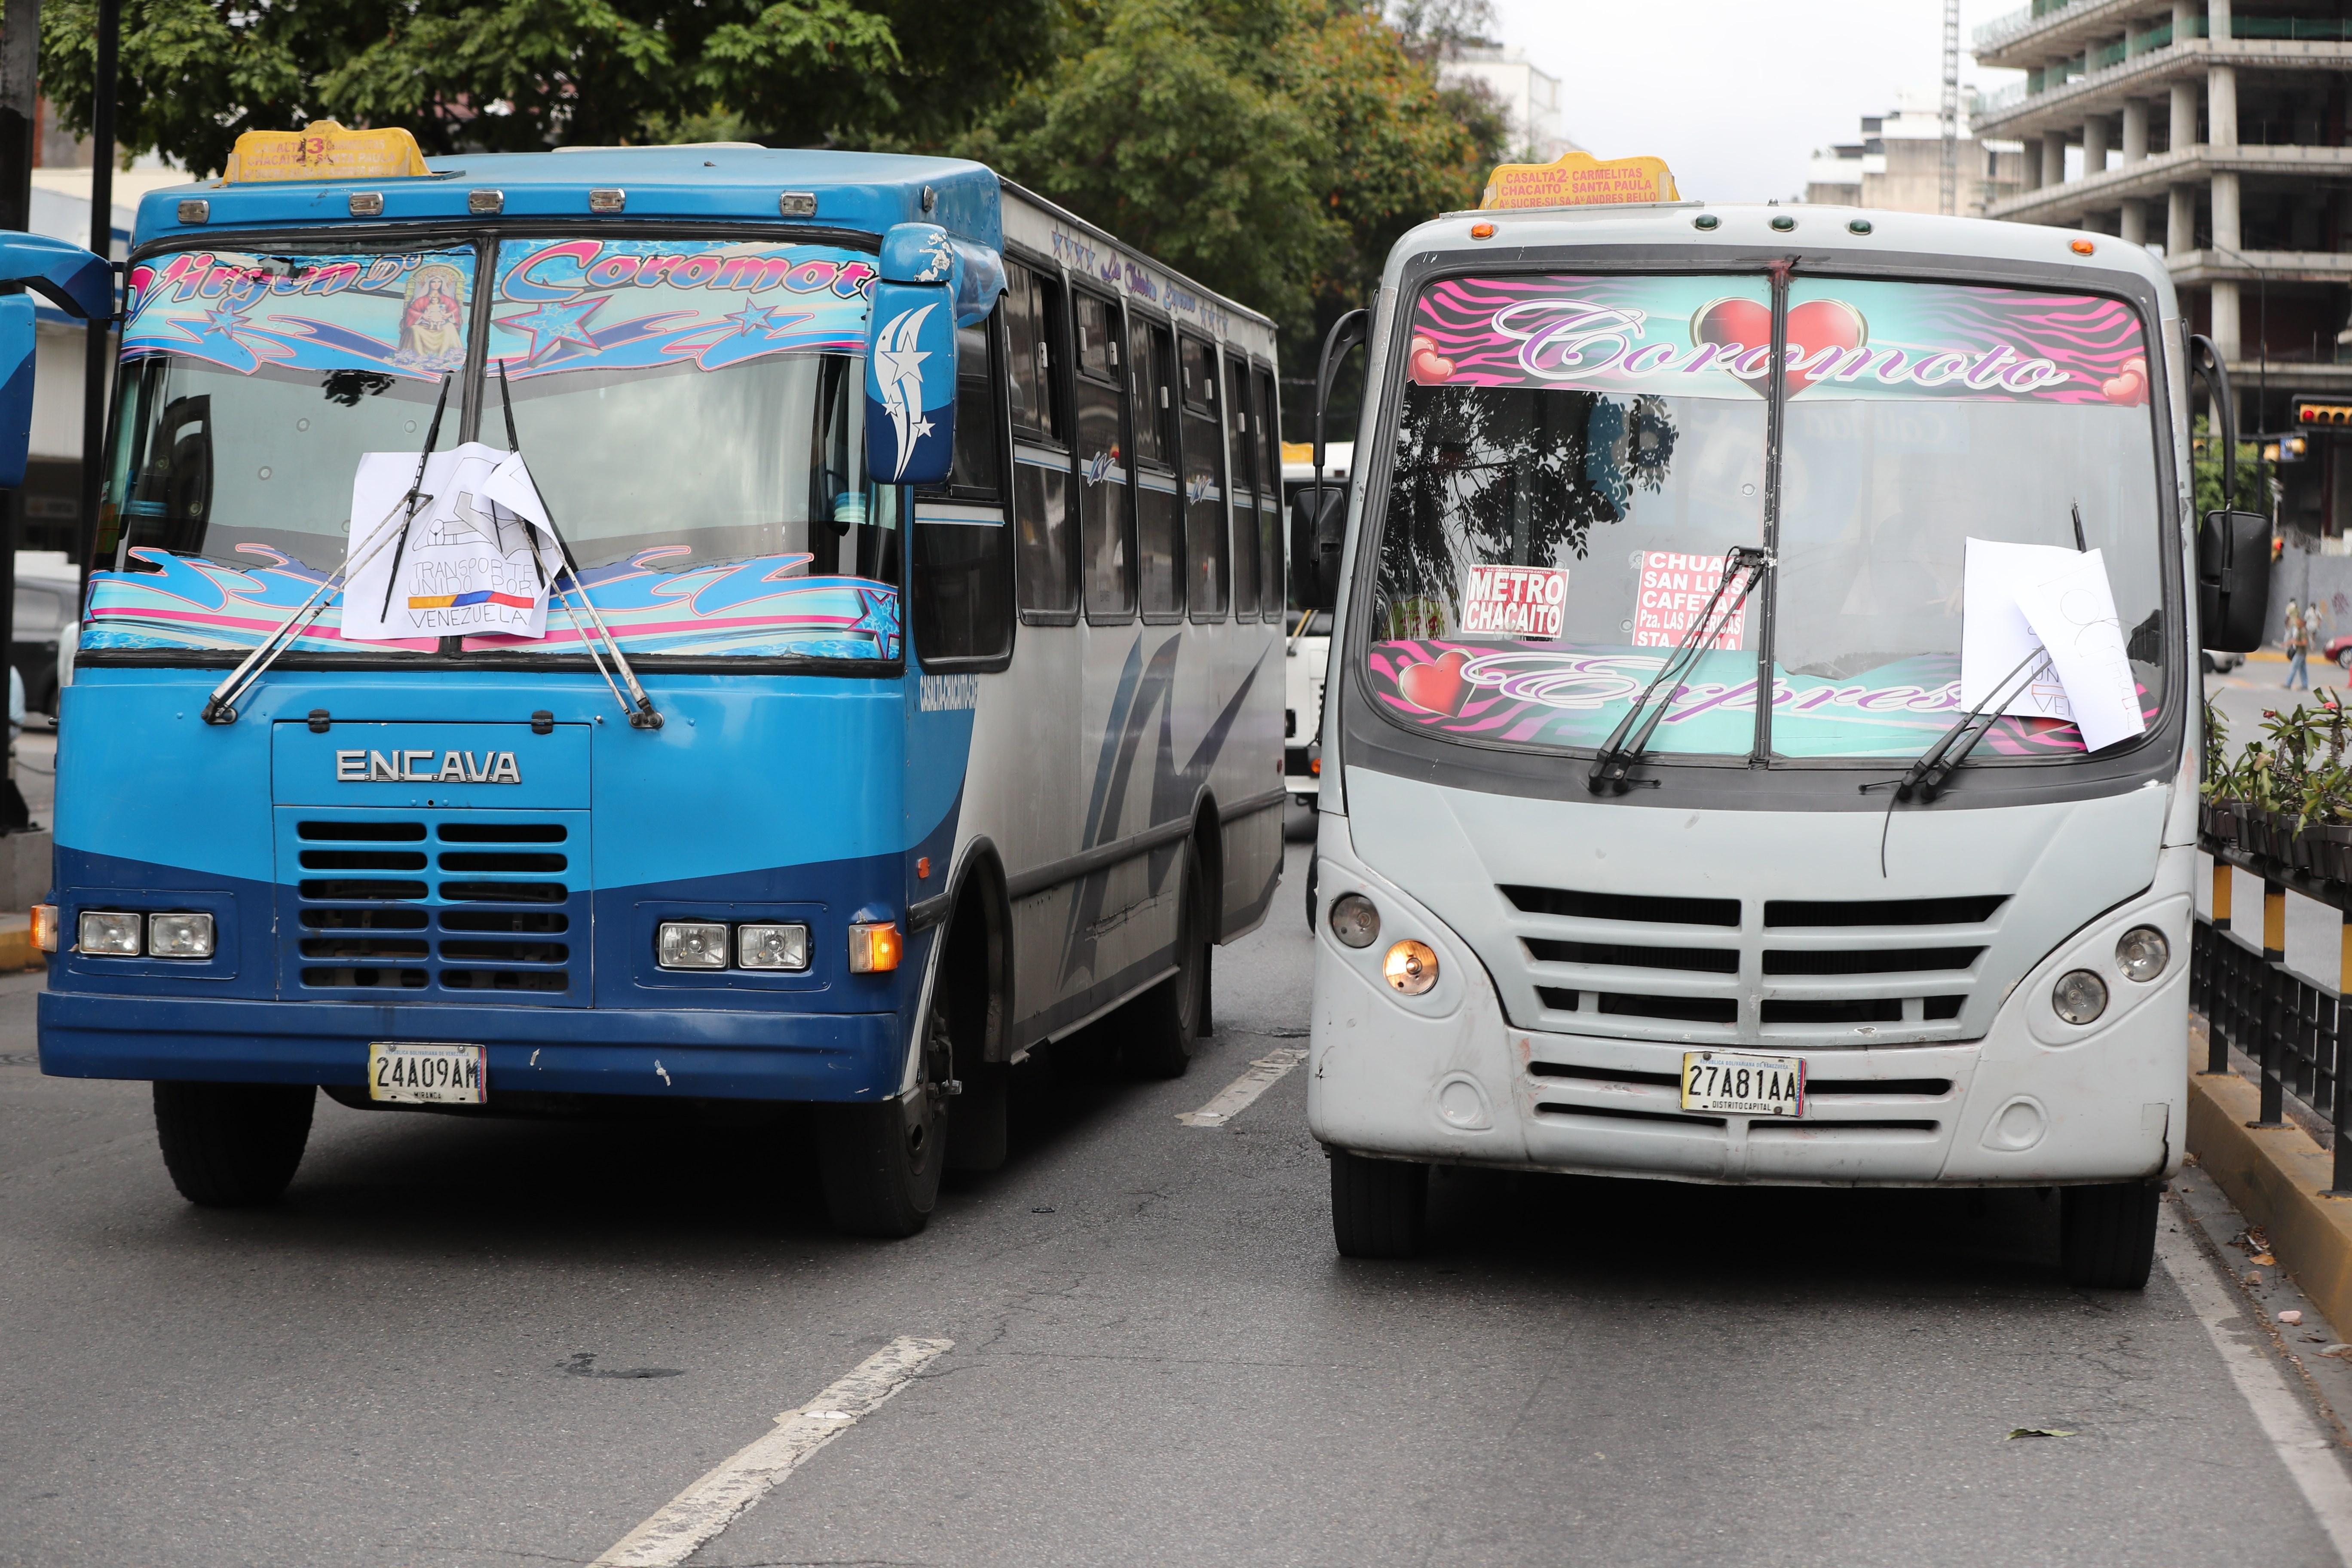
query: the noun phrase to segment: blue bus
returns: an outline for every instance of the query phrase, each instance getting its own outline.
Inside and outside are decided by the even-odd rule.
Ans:
[[[905,1237],[927,1223],[943,1168],[988,1169],[1004,1158],[1006,1074],[1030,1052],[1094,1024],[1130,1073],[1176,1076],[1210,1023],[1210,951],[1263,920],[1281,869],[1283,576],[1274,326],[973,163],[711,144],[436,159],[406,177],[234,179],[146,196],[129,261],[105,489],[71,684],[62,695],[55,886],[35,933],[53,954],[38,1021],[45,1073],[152,1081],[162,1153],[180,1192],[200,1205],[269,1202],[295,1173],[320,1089],[344,1106],[473,1114],[678,1113],[767,1101],[814,1144],[832,1220],[851,1234]],[[532,490],[511,512],[485,475],[513,453]],[[447,549],[486,549],[488,577],[447,568]],[[392,509],[367,499],[394,465]]]

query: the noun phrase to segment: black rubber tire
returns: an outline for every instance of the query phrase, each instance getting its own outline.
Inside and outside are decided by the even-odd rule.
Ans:
[[[1202,1033],[1207,989],[1207,942],[1202,908],[1204,882],[1197,847],[1188,840],[1181,862],[1175,973],[1125,1006],[1114,1025],[1123,1071],[1138,1079],[1171,1079],[1185,1075],[1192,1057],[1193,1040]]]
[[[2142,1183],[2063,1187],[2060,1217],[2062,1263],[2068,1284],[2086,1288],[2133,1290],[2144,1289],[2151,1271],[2159,1207],[2159,1186]]]
[[[1337,1149],[1329,1151],[1332,1220],[1335,1243],[1341,1256],[1356,1258],[1407,1258],[1419,1253],[1424,1238],[1429,1166],[1421,1163],[1367,1158]]]
[[[820,1107],[819,1158],[822,1184],[829,1218],[835,1228],[847,1235],[898,1240],[922,1232],[935,1205],[944,1158],[945,1127],[938,1096],[927,1082],[903,1097],[877,1104]]]
[[[156,1081],[152,1086],[154,1117],[163,1159],[175,1187],[187,1201],[206,1207],[250,1207],[275,1202],[288,1187],[302,1158],[312,1121],[317,1089],[311,1085]]]

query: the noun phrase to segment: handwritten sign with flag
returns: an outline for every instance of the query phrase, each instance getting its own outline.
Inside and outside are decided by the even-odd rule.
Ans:
[[[562,558],[548,517],[519,455],[469,442],[429,458],[413,510],[405,499],[417,471],[416,453],[362,454],[354,480],[350,560],[363,562],[346,581],[341,634],[346,641],[402,642],[451,636],[499,635],[530,639],[544,637],[549,580],[562,569]],[[386,530],[408,532],[369,557],[367,546]]]

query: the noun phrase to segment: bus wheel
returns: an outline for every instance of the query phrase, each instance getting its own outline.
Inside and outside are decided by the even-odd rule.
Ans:
[[[961,1089],[950,1104],[947,1120],[946,1169],[961,1173],[982,1173],[1001,1169],[1008,1155],[1009,1070],[1004,1064],[981,1061],[982,1047],[973,1039],[968,1051],[954,1049],[949,1008],[944,998],[935,998],[931,1008],[932,1069],[944,1077],[951,1071]]]
[[[1175,973],[1129,1005],[1122,1020],[1121,1063],[1136,1077],[1172,1079],[1185,1074],[1206,1013],[1208,955],[1206,932],[1208,922],[1202,913],[1204,878],[1197,845],[1188,841],[1181,863]]]
[[[1418,1254],[1423,1238],[1429,1167],[1422,1163],[1367,1158],[1334,1148],[1329,1152],[1333,1230],[1337,1248],[1342,1256],[1359,1258],[1404,1258]]]
[[[311,1126],[316,1089],[310,1085],[157,1081],[152,1086],[154,1115],[163,1161],[175,1187],[186,1200],[204,1206],[239,1207],[267,1204],[279,1198],[299,1167]]]
[[[905,1096],[883,1103],[821,1107],[820,1172],[828,1215],[835,1227],[845,1234],[888,1239],[909,1237],[924,1229],[935,1204],[943,1161],[945,1126],[939,1096],[927,1082]]]
[[[2137,1290],[2145,1287],[2150,1274],[2158,1215],[2159,1187],[2147,1183],[2063,1187],[2060,1217],[2062,1263],[2068,1283],[2081,1287]]]

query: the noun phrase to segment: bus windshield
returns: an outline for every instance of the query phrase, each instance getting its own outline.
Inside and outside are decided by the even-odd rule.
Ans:
[[[1735,546],[1770,546],[1775,560],[1763,588],[1731,613],[1677,689],[1650,749],[1658,753],[1797,759],[1914,756],[1958,717],[1968,541],[2077,548],[2099,551],[2147,721],[2153,722],[2164,689],[2162,522],[2145,336],[2132,310],[2108,299],[1917,282],[1797,279],[1790,287],[1778,497],[1768,494],[1772,303],[1766,278],[1546,276],[1445,279],[1417,300],[1381,531],[1366,666],[1376,701],[1400,723],[1466,741],[1571,751],[1598,748],[1701,615]],[[2074,724],[2019,702],[1980,747],[1980,755],[2062,755],[2084,750]],[[1766,669],[1772,691],[1767,724],[1756,699]]]
[[[122,411],[100,546],[126,570],[104,574],[88,646],[250,646],[266,622],[179,612],[188,596],[139,580],[191,571],[257,613],[299,603],[346,552],[354,474],[363,452],[420,452],[446,387],[437,441],[446,449],[467,433],[503,449],[510,426],[587,587],[631,652],[892,658],[898,647],[897,493],[864,474],[862,359],[868,261],[840,247],[711,241],[531,238],[415,252],[170,255],[139,267],[123,353]],[[546,638],[467,637],[466,650],[577,654],[579,633],[552,613]],[[333,637],[333,611],[308,644]]]

